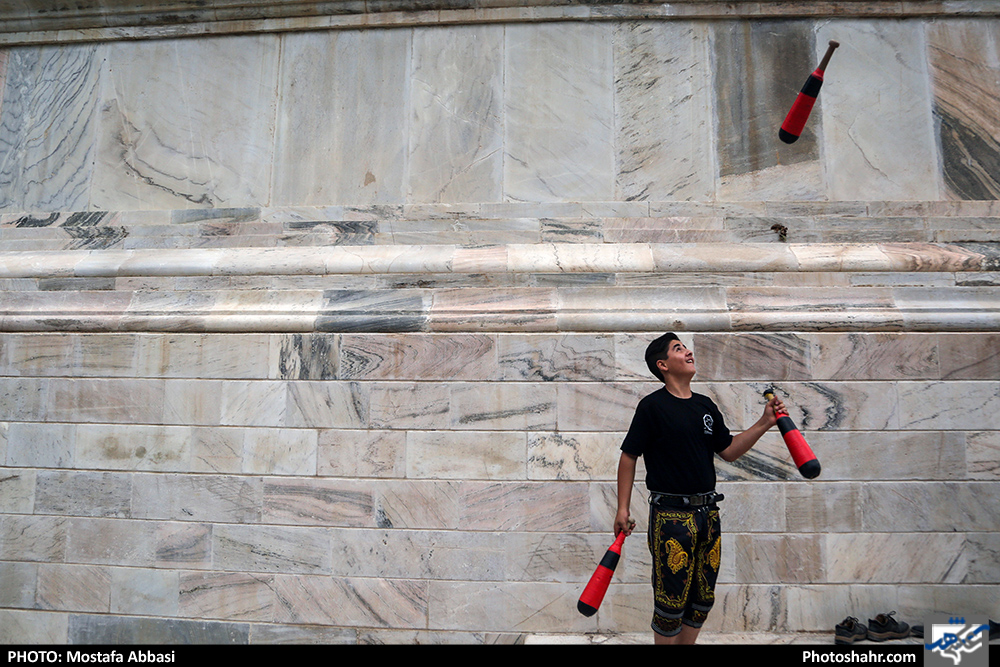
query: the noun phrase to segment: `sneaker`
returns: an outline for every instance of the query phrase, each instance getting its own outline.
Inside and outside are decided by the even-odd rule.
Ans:
[[[988,620],[989,626],[989,630],[988,641],[994,641],[1000,637],[1000,625],[992,620]]]
[[[910,629],[909,625],[903,622],[895,620],[893,616],[896,612],[894,611],[887,614],[880,614],[874,619],[869,619],[869,625],[867,638],[873,641],[883,641],[891,639],[901,639],[910,636]]]
[[[923,633],[924,625],[912,625],[910,634],[915,637],[922,638],[924,637],[924,631]]]
[[[857,618],[853,617],[848,617],[835,627],[835,644],[852,644],[856,641],[864,640],[867,636],[868,631],[865,625],[861,624]]]

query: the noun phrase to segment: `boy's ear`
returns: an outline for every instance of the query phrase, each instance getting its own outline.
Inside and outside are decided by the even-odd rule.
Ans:
[[[666,360],[662,359],[658,359],[656,363],[657,368],[661,370],[664,374],[668,374],[668,369]]]

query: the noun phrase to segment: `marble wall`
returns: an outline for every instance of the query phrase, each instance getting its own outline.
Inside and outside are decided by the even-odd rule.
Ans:
[[[629,540],[607,600],[594,618],[578,615],[575,602],[610,539],[618,448],[638,398],[656,388],[641,359],[646,342],[666,329],[680,331],[698,359],[697,389],[714,397],[735,431],[759,416],[762,388],[774,383],[824,465],[817,481],[799,477],[776,430],[736,464],[718,463],[726,533],[718,602],[707,629],[717,632],[826,632],[843,618],[896,610],[911,624],[932,612],[995,615],[1000,607],[1000,332],[996,117],[999,20],[936,17],[492,22],[379,29],[260,31],[243,35],[10,46],[0,55],[0,642],[89,643],[513,643],[529,633],[649,632],[649,556],[640,534]],[[793,146],[776,138],[781,119],[831,38],[841,41],[807,130]],[[645,528],[644,490],[639,482],[632,513]]]
[[[830,20],[554,22],[329,31],[4,48],[0,129],[0,211],[131,210],[294,205],[581,201],[918,200],[995,198],[998,153],[991,111],[997,98],[996,21],[948,17],[937,20]],[[777,140],[777,126],[831,38],[841,42],[805,135],[791,146]]]
[[[636,400],[655,386],[641,375],[641,349],[652,334],[57,334],[4,334],[2,364],[0,567],[4,641],[104,642],[126,640],[295,641],[512,641],[524,633],[643,631],[649,621],[648,555],[641,537],[626,542],[624,559],[602,611],[590,620],[575,613],[575,601],[610,533],[617,448]],[[911,621],[932,610],[956,607],[991,614],[997,602],[998,407],[996,334],[696,334],[685,335],[700,363],[698,389],[715,397],[735,430],[751,424],[761,407],[758,388],[774,380],[825,467],[816,482],[798,477],[777,434],[771,434],[737,464],[720,464],[727,533],[719,606],[709,627],[716,631],[824,631],[843,616],[896,609]],[[643,494],[637,493],[634,512],[644,528]]]

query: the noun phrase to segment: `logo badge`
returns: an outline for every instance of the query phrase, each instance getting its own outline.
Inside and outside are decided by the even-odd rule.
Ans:
[[[714,422],[710,414],[705,414],[703,420],[705,431],[704,429],[704,434],[711,435],[713,432],[713,426]]]
[[[989,667],[987,638],[989,631],[988,620],[968,619],[961,617],[936,617],[929,625],[930,632],[925,635],[925,648],[928,652],[927,656],[929,665],[947,665],[947,667]]]

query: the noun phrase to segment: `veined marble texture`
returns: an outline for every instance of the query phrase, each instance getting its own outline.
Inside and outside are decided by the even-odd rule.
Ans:
[[[820,157],[822,91],[800,138],[793,144],[785,144],[778,139],[778,129],[802,85],[818,63],[816,52],[825,53],[825,41],[820,45],[810,22],[764,21],[751,22],[721,22],[713,24],[715,101],[718,128],[719,196],[724,199],[789,199],[808,200],[825,198]]]
[[[98,112],[96,154],[91,206],[98,210],[116,206],[115,202],[127,202],[130,209],[195,208],[246,206],[266,201],[269,197],[277,90],[274,85],[278,59],[277,36],[262,36],[197,40],[169,40],[144,43],[118,42],[102,46],[102,85]]]
[[[512,201],[614,200],[614,108],[611,90],[614,74],[612,59],[612,34],[608,24],[553,23],[537,25],[508,25],[506,31],[504,196]]]
[[[135,210],[285,206],[340,206],[450,203],[459,206],[529,202],[546,204],[649,201],[844,200],[924,200],[997,197],[995,129],[989,110],[997,99],[995,18],[972,21],[953,17],[937,21],[884,19],[546,22],[293,32],[7,48],[3,53],[0,138],[0,211]],[[776,129],[831,38],[841,42],[803,136],[792,146],[779,142]]]
[[[711,109],[713,104],[709,53],[710,33],[706,23],[624,22],[615,25],[613,36],[615,75],[616,132],[616,196],[623,200],[643,200],[706,199],[714,190],[714,164],[712,157]]]
[[[398,203],[404,202],[409,118],[406,101],[410,98],[410,80],[407,66],[414,36],[411,30],[289,33],[283,37],[281,77],[278,89],[280,101],[272,179],[272,203],[279,205]]]
[[[504,107],[503,73],[505,46],[503,26],[463,26],[414,31],[411,77],[411,111],[408,159],[408,201],[465,202],[496,201],[501,198],[503,155]]]
[[[101,103],[55,96],[81,113],[48,116],[54,137],[91,137],[90,165],[36,186],[1,179],[0,332],[0,640],[64,642],[279,641],[486,641],[495,634],[648,631],[649,592],[642,465],[631,504],[639,525],[598,618],[584,620],[572,607],[606,546],[615,509],[618,449],[637,401],[658,387],[641,358],[647,342],[665,329],[679,329],[698,362],[695,390],[713,397],[735,432],[760,418],[764,388],[773,384],[824,465],[818,480],[801,479],[776,428],[738,462],[717,464],[726,533],[719,598],[708,628],[752,632],[825,630],[849,614],[897,609],[907,621],[942,605],[973,614],[998,608],[1000,402],[998,201],[970,201],[973,180],[948,179],[935,159],[946,101],[963,128],[993,125],[971,82],[994,68],[992,21],[856,20],[717,22],[680,19],[297,32],[73,47],[88,66],[72,76],[62,47],[0,51],[0,138],[8,136],[11,101],[37,92],[25,54],[57,54],[60,91],[95,85]],[[793,146],[778,145],[776,125],[829,39],[841,40],[807,135]],[[129,118],[147,132],[128,145],[145,176],[129,172],[114,134]],[[990,150],[964,143],[983,187]],[[164,189],[178,170],[189,189]]]
[[[100,101],[101,77],[99,55],[104,48],[96,45],[80,45],[66,48],[48,47],[21,47],[5,52],[0,67],[1,76],[0,127],[0,189],[0,209],[8,209],[14,204],[40,210],[69,207],[81,210],[87,208],[96,152],[95,142],[100,133],[96,114]]]
[[[996,109],[1000,103],[1000,33],[994,24],[965,20],[934,23],[928,26],[927,35],[935,102],[935,119],[938,125],[944,177],[948,195],[955,198],[986,200],[1000,197],[1000,123],[997,119]]]
[[[821,94],[823,103],[820,109],[824,134],[823,151],[826,164],[828,198],[836,199],[877,197],[884,199],[938,199],[941,190],[940,159],[931,112],[931,85],[928,72],[926,39],[921,24],[901,21],[874,22],[849,20],[824,22],[817,27],[816,35],[818,46],[834,39],[840,43],[828,68]]]

